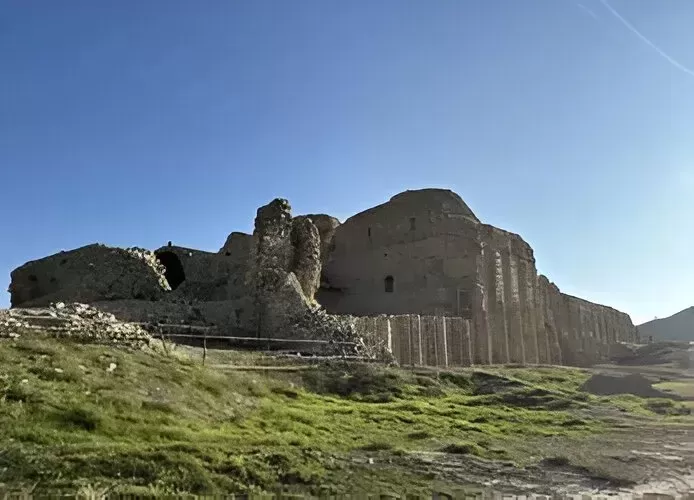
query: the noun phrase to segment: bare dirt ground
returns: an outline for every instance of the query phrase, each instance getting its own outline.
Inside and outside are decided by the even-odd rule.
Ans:
[[[439,491],[455,497],[474,494],[527,496],[532,495],[549,495],[555,498],[569,498],[575,495],[592,497],[609,495],[624,498],[639,498],[646,494],[668,495],[674,498],[687,498],[694,490],[694,426],[690,428],[656,429],[650,428],[634,429],[590,440],[570,441],[563,440],[528,443],[528,459],[533,460],[532,449],[539,455],[545,455],[553,449],[556,456],[525,467],[514,466],[511,462],[489,461],[470,456],[431,452],[410,454],[382,467],[394,467],[435,479]]]

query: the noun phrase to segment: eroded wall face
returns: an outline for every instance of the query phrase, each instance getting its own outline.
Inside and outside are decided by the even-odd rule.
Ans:
[[[628,316],[610,308],[565,295],[545,277],[538,275],[532,248],[518,235],[481,223],[475,218],[461,214],[435,210],[435,202],[418,206],[412,203],[398,204],[391,201],[348,220],[335,230],[331,253],[322,274],[331,291],[319,290],[318,299],[330,312],[363,315],[387,314],[459,317],[468,320],[469,360],[475,364],[503,363],[584,365],[599,361],[608,355],[610,343],[635,340],[635,330]],[[385,282],[390,276],[393,280],[390,292]]]
[[[383,209],[377,214],[363,216],[356,220],[349,220],[337,228],[333,241],[333,249],[323,271],[323,287],[317,298],[330,312],[356,314],[401,314],[415,312],[452,315],[470,315],[473,301],[471,291],[476,280],[478,255],[481,246],[476,236],[476,223],[468,219],[445,214],[436,214],[427,212],[413,213],[395,206],[390,210]]]
[[[164,270],[159,264],[153,253],[142,249],[122,249],[93,244],[26,263],[12,272],[10,285],[11,303],[13,307],[29,307],[46,306],[53,302],[82,302],[89,303],[101,300],[136,299],[145,300],[160,300],[169,288],[164,276]]]

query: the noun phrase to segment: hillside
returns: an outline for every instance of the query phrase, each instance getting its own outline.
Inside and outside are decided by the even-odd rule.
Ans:
[[[194,349],[162,345],[141,349],[87,345],[26,334],[17,339],[0,341],[0,493],[32,490],[36,494],[83,491],[157,495],[251,491],[283,491],[318,494],[385,492],[396,494],[454,490],[456,484],[478,484],[502,476],[501,486],[517,491],[552,492],[561,485],[590,488],[625,485],[647,476],[648,470],[639,468],[640,457],[632,457],[628,471],[617,447],[605,454],[605,440],[627,430],[629,451],[634,433],[663,419],[674,419],[668,431],[674,437],[674,423],[688,417],[662,415],[682,413],[680,403],[627,396],[598,397],[580,391],[590,372],[563,368],[496,368],[456,371],[406,370],[359,363],[298,361],[267,357],[259,353],[211,352],[204,367],[192,354]]]
[[[694,341],[694,305],[673,315],[666,318],[653,320],[638,326],[639,333],[642,340],[647,341],[650,336],[655,340]]]

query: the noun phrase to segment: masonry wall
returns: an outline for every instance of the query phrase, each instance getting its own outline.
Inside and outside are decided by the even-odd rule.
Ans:
[[[357,330],[366,338],[371,338],[383,343],[399,364],[406,366],[417,366],[460,367],[479,365],[520,363],[512,359],[506,361],[490,358],[482,359],[475,354],[476,339],[472,320],[459,317],[419,315],[381,315],[367,317],[363,316],[355,318]],[[563,342],[556,340],[553,346],[547,347],[549,359],[530,362],[528,364],[546,364],[582,366],[599,362],[609,354],[610,343],[601,333],[597,336],[587,328],[592,325],[620,316],[616,311],[591,303],[580,304],[569,296],[560,294],[565,307],[578,307],[579,313],[576,322],[563,324],[569,328]],[[623,318],[614,324],[614,335],[626,335],[629,325]],[[487,339],[490,345],[494,345],[493,339]],[[620,334],[619,328],[625,328]],[[562,353],[562,347],[568,350]],[[584,326],[581,330],[581,320]]]
[[[249,249],[246,236],[241,233],[232,233],[225,246],[219,253],[214,253],[177,246],[164,246],[154,252],[159,258],[163,254],[173,254],[180,265],[184,275],[184,279],[171,293],[169,299],[180,299],[200,301],[220,301],[237,299],[246,296],[250,293],[246,284],[246,277],[249,267]],[[229,245],[233,240],[234,252],[232,253]],[[160,260],[168,262],[165,258]]]
[[[561,364],[586,365],[606,359],[612,343],[636,340],[635,329],[628,316],[613,309],[563,294],[545,277],[538,274],[532,247],[518,235],[480,222],[456,194],[442,190],[421,190],[402,193],[386,203],[352,217],[335,230],[331,253],[324,269],[323,287],[317,298],[331,313],[363,315],[387,314],[398,315],[417,313],[420,317],[449,316],[467,320],[471,361],[476,364]],[[393,288],[390,293],[384,280],[393,277]]]
[[[465,314],[471,307],[470,291],[475,281],[476,269],[476,258],[480,251],[476,228],[476,218],[456,195],[449,192],[438,193],[430,199],[417,192],[409,192],[394,198],[389,202],[361,213],[349,219],[335,230],[331,252],[323,271],[322,288],[317,298],[330,312],[356,314],[395,314],[416,312],[446,314]],[[392,292],[386,282],[392,278]]]

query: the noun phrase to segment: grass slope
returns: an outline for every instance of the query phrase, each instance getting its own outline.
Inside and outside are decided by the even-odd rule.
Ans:
[[[591,411],[594,407],[653,416],[653,409],[637,398],[594,398],[577,390],[588,375],[581,370],[550,368],[446,372],[399,370],[360,364],[326,364],[291,373],[225,372],[201,366],[199,362],[158,352],[133,351],[26,336],[14,341],[0,341],[0,490],[75,491],[86,488],[106,487],[116,492],[141,494],[204,493],[235,491],[275,491],[281,484],[287,490],[316,493],[340,493],[371,485],[395,491],[425,491],[430,478],[365,467],[359,459],[368,456],[402,456],[413,451],[436,451],[515,460],[514,445],[535,438],[565,436],[574,438],[606,430],[609,424]]]

